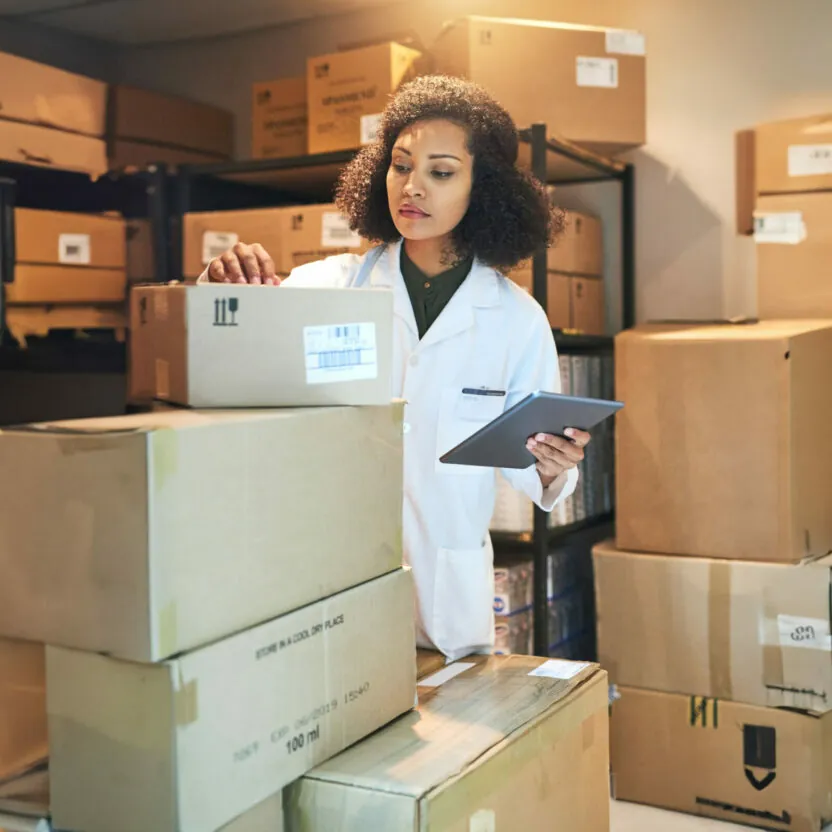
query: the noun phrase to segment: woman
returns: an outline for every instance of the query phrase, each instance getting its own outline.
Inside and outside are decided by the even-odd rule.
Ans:
[[[404,86],[385,109],[376,142],[362,149],[341,176],[335,200],[355,231],[381,245],[364,255],[340,255],[294,269],[283,285],[308,287],[385,287],[394,293],[394,395],[405,400],[403,545],[417,585],[417,629],[419,646],[439,649],[451,660],[477,652],[489,652],[493,644],[493,555],[488,530],[495,497],[494,470],[442,464],[438,457],[534,389],[560,391],[558,359],[550,325],[540,305],[502,274],[551,242],[562,226],[562,215],[550,208],[543,186],[516,168],[519,138],[511,118],[483,89],[463,80],[433,76],[420,78]],[[589,434],[574,430],[567,439],[544,435],[529,438],[527,446],[538,462],[527,469],[503,471],[508,480],[547,512],[574,491]],[[259,244],[240,244],[209,264],[200,281],[279,285],[270,255]]]

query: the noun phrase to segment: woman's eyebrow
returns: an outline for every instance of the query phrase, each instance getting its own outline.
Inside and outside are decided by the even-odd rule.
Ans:
[[[431,154],[428,158],[432,160],[439,159],[445,159],[443,158],[452,159],[461,162],[462,160],[458,157],[449,153],[442,153],[438,154]],[[398,146],[394,146],[393,150],[400,152],[412,157],[412,153],[406,148]]]

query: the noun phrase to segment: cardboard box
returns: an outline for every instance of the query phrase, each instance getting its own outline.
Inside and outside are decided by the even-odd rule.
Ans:
[[[646,142],[645,42],[643,35],[636,32],[542,21],[471,16],[448,23],[432,48],[437,72],[468,78],[482,85],[507,109],[519,128],[527,128],[536,123],[546,123],[548,134],[565,138],[608,156]]]
[[[308,153],[313,154],[355,149],[374,140],[380,114],[386,107],[389,96],[395,92],[401,84],[415,76],[419,52],[396,43],[386,43],[311,58],[307,59],[307,79],[309,130]]]
[[[763,706],[796,708],[822,713],[832,709],[832,641],[830,637],[829,591],[832,575],[832,558],[792,565],[670,556],[619,551],[610,542],[597,546],[593,552],[595,577],[599,660],[615,684],[674,693],[687,693]]]
[[[306,84],[306,75],[294,78],[286,78],[254,84],[253,91],[252,158],[274,158],[303,156],[307,153],[308,133],[308,110]]]
[[[346,253],[363,253],[370,248],[370,244],[349,228],[348,222],[333,204],[321,204],[275,208],[189,213],[184,215],[183,229],[184,239],[184,269],[186,279],[194,279],[200,276],[209,263],[239,242],[260,243],[273,258],[276,272],[285,277],[296,267],[334,255]]]
[[[48,753],[46,713],[45,670],[44,648],[42,644],[0,638],[0,782],[23,772],[36,763],[46,758]]]
[[[735,185],[736,191],[735,202],[736,218],[736,234],[748,236],[754,234],[754,212],[757,195],[755,165],[756,167],[756,134],[754,130],[742,130],[735,133]]]
[[[118,303],[124,301],[126,290],[126,273],[124,269],[83,268],[64,266],[43,266],[20,264],[15,267],[14,281],[5,285],[6,300],[11,304],[49,304]]]
[[[233,155],[233,142],[234,120],[233,114],[220,108],[179,97],[124,85],[112,85],[109,89],[109,126],[108,133],[110,138],[168,146],[228,158]]]
[[[675,694],[662,693],[619,687],[611,712],[611,756],[613,791],[616,798],[767,829],[818,832],[832,820],[832,794],[829,750],[832,746],[832,715],[819,717],[803,713]]]
[[[13,79],[13,83],[4,83],[0,95],[0,114],[3,118],[101,137],[105,131],[106,102],[107,92],[103,82],[9,54],[0,52],[0,78]]]
[[[602,227],[600,218],[567,210],[565,228],[563,233],[548,251],[548,268],[555,272],[596,277],[603,277],[603,254]]]
[[[351,831],[420,829],[429,832],[463,832],[500,829],[548,832],[556,828],[576,832],[604,832],[609,829],[608,728],[606,674],[593,665],[550,662],[530,657],[479,657],[455,664],[420,682],[418,710],[316,769],[284,792],[287,828]]]
[[[832,406],[832,388],[827,381],[832,360],[832,321],[770,321],[761,323],[710,325],[645,325],[618,334],[615,344],[616,396],[626,404],[616,419],[617,544],[627,550],[765,561],[795,562],[832,551],[832,438],[826,414]]]
[[[222,828],[219,832],[284,832],[283,792],[281,791],[246,812]]]
[[[601,278],[584,278],[548,271],[547,297],[548,317],[553,329],[578,332],[584,334],[603,335],[606,331],[606,316],[604,283]],[[531,266],[525,265],[511,272],[509,277],[531,295],[533,293],[533,274]]]
[[[0,526],[4,531],[0,547],[0,632],[15,637],[152,662],[197,647],[391,571],[401,566],[402,480],[402,406],[206,413],[177,409],[119,417],[62,422],[4,430],[0,436],[1,470],[20,472],[1,489]]]
[[[107,172],[106,144],[103,140],[79,134],[71,133],[46,127],[18,122],[0,120],[0,160],[42,167],[67,170],[87,174],[93,178],[98,178]]]
[[[47,703],[49,719],[52,817],[56,828],[88,832],[181,832],[212,832],[320,764],[413,707],[416,689],[415,632],[411,610],[415,598],[410,571],[400,570],[160,665],[143,665],[61,648],[47,647]]]
[[[806,118],[792,119],[761,125],[756,128],[756,154],[755,165],[756,187],[758,194],[806,192],[832,189],[832,114],[823,114]]]
[[[142,142],[118,139],[108,143],[108,161],[110,170],[141,169],[158,164],[165,164],[171,166],[176,166],[188,164],[212,164],[223,161],[225,157],[196,151]]]
[[[392,399],[393,296],[387,290],[319,289],[244,285],[206,284],[193,286],[136,286],[131,293],[131,347],[129,359],[132,383],[131,396],[138,400],[155,398],[193,407],[285,407],[335,405],[383,405]]]
[[[572,324],[570,295],[571,291],[571,278],[566,275],[549,271],[547,282],[547,311],[549,322],[553,329],[566,330],[570,329]],[[533,271],[531,265],[523,265],[522,267],[511,272],[509,277],[528,293],[533,295]]]
[[[763,196],[758,199],[755,215],[756,231],[758,314],[761,318],[832,318],[832,282],[829,278],[832,259],[832,191],[802,194]]]

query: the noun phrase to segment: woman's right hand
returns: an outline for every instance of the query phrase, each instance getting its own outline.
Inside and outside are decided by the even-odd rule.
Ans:
[[[264,285],[279,285],[281,281],[275,274],[274,262],[262,245],[237,243],[234,247],[209,263],[198,282],[207,282]]]

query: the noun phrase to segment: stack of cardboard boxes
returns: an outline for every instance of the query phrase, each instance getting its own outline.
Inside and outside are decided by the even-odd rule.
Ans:
[[[614,793],[620,798],[773,829],[819,830],[832,816],[832,794],[829,790],[832,686],[829,597],[832,535],[832,438],[826,414],[832,400],[828,379],[832,358],[832,320],[807,320],[711,325],[647,325],[619,334],[616,344],[616,393],[626,402],[617,424],[617,546],[603,544],[595,550],[599,657],[615,686],[611,733]]]

